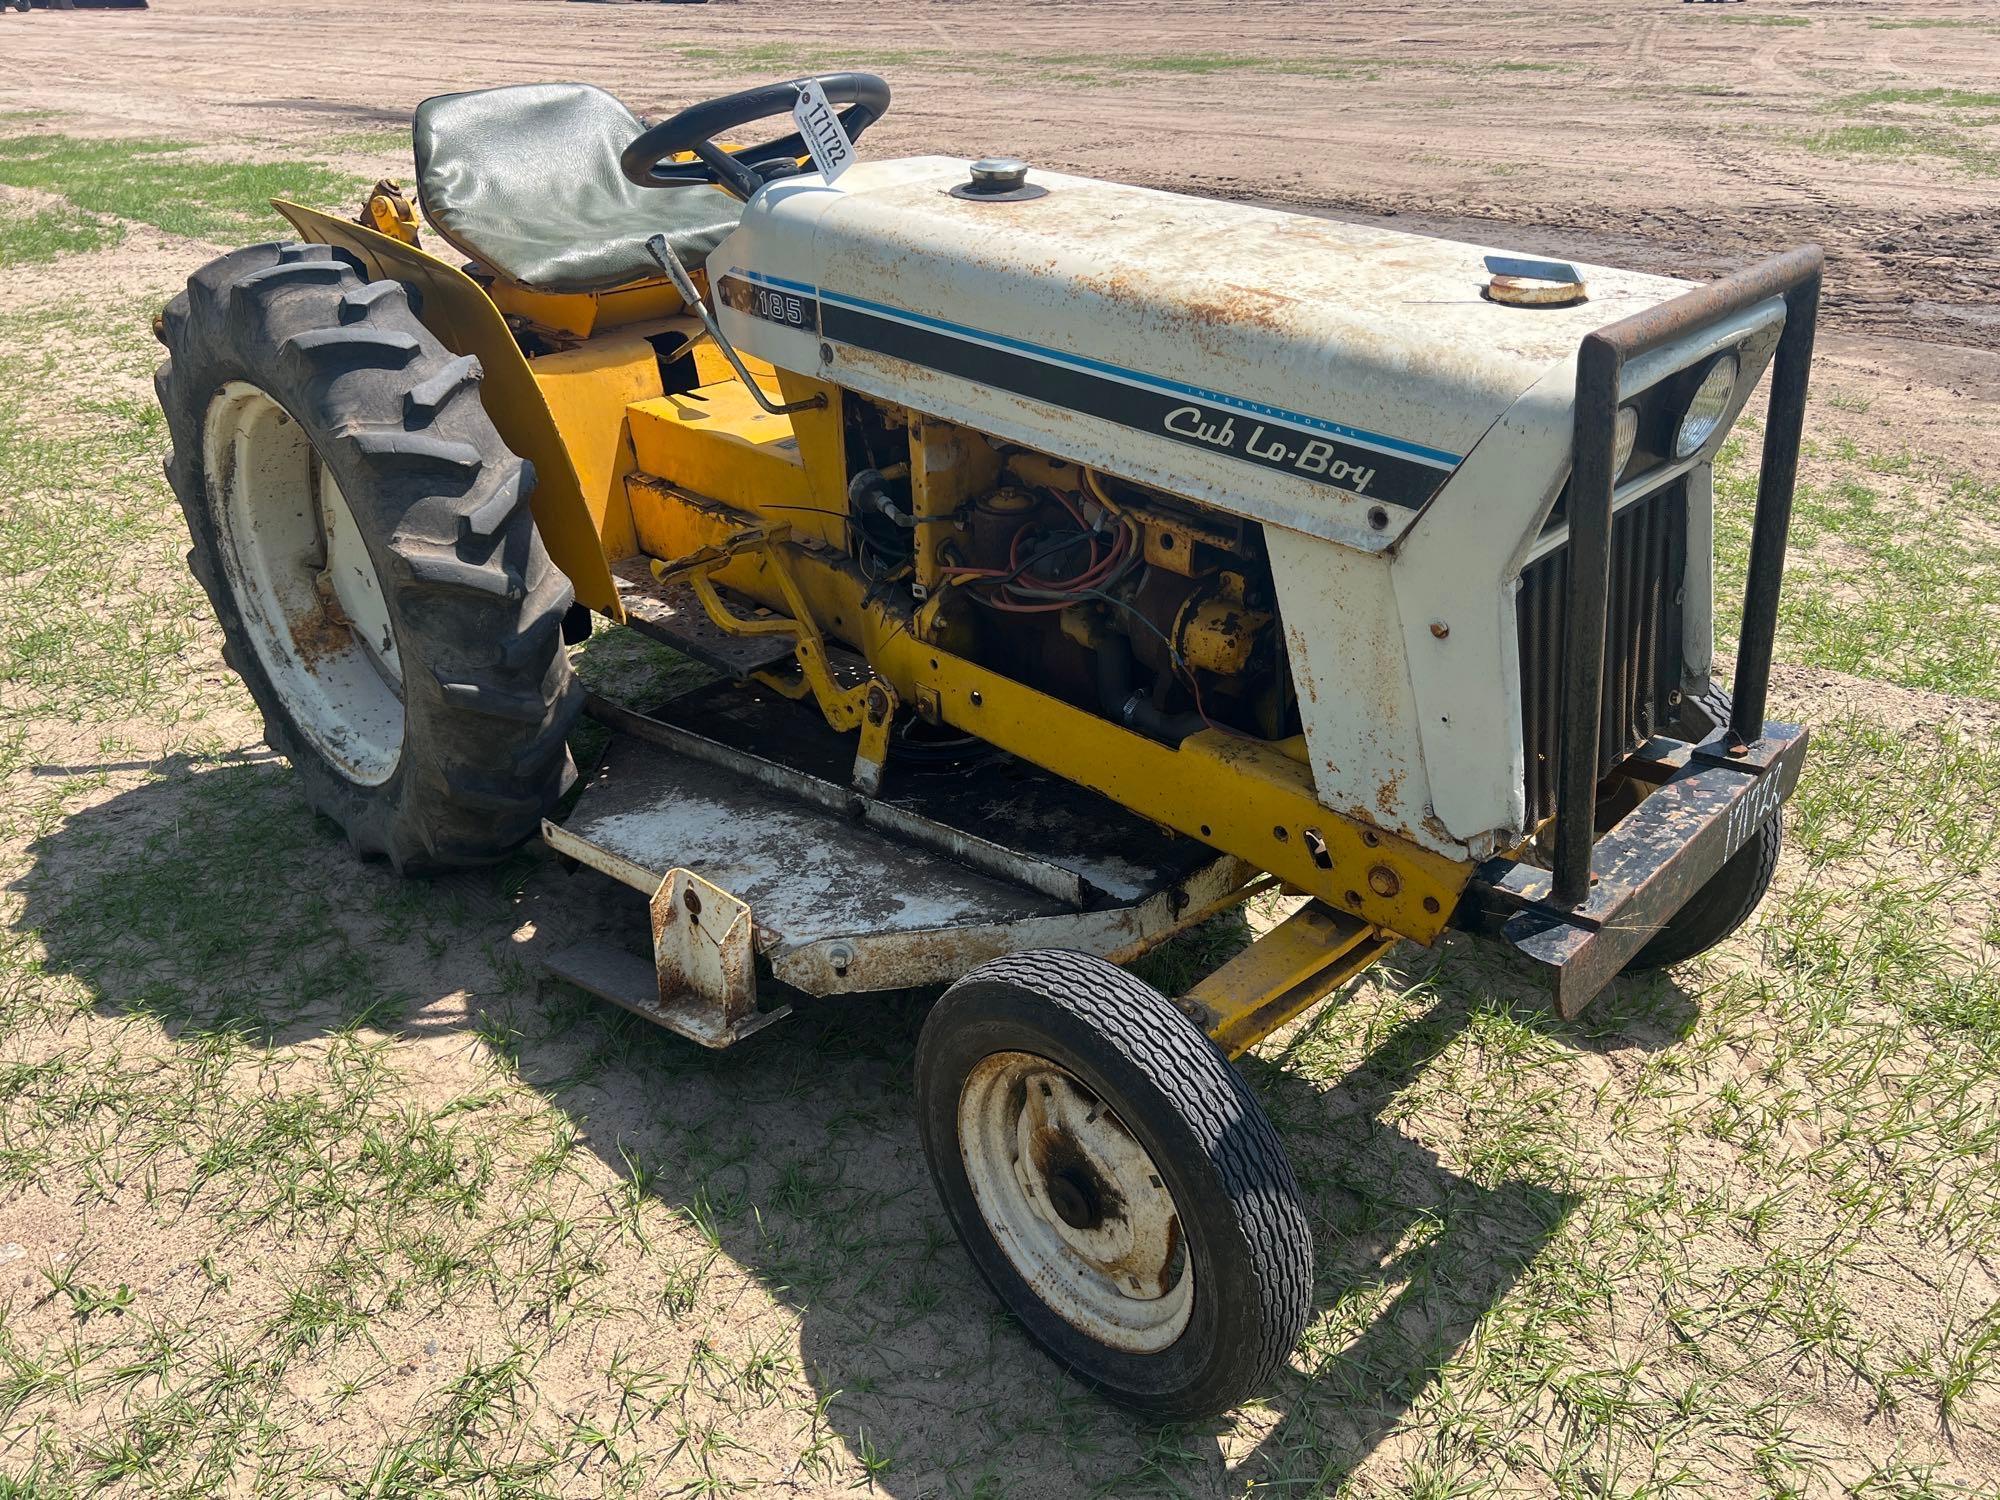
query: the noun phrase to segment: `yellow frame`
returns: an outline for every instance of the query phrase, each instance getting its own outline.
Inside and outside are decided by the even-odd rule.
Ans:
[[[671,284],[664,281],[647,281],[596,293],[551,293],[497,281],[488,294],[503,316],[510,314],[555,333],[587,338],[600,331],[635,323],[665,319],[683,311],[683,301]]]
[[[940,592],[908,618],[877,598],[843,547],[846,464],[840,388],[780,369],[779,392],[787,402],[823,395],[827,404],[791,419],[798,449],[779,486],[774,475],[738,484],[720,460],[748,431],[770,423],[727,378],[714,386],[712,403],[670,397],[633,412],[639,467],[648,476],[629,486],[639,536],[684,545],[715,541],[719,528],[758,529],[764,539],[703,570],[712,580],[785,615],[857,649],[902,702],[1163,824],[1258,866],[1342,913],[1425,944],[1438,938],[1474,868],[1319,803],[1301,744],[1254,741],[1209,729],[1171,747],[972,662],[948,637]],[[950,445],[949,423],[910,413],[913,453]],[[740,489],[722,507],[704,496],[702,487]],[[684,472],[700,482],[678,487]]]

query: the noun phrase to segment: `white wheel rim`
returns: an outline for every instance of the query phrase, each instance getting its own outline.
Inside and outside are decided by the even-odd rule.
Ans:
[[[1032,1053],[1006,1052],[989,1055],[973,1068],[962,1089],[957,1117],[960,1149],[978,1209],[995,1242],[1038,1297],[1066,1321],[1100,1344],[1140,1355],[1166,1349],[1185,1331],[1193,1308],[1194,1276],[1176,1204],[1152,1158],[1108,1106],[1066,1069]]]
[[[224,386],[210,402],[203,427],[204,465],[212,514],[218,519],[223,571],[254,649],[290,720],[321,754],[357,784],[377,785],[389,779],[400,759],[405,725],[400,657],[379,578],[343,494],[298,423],[266,391],[240,380]]]

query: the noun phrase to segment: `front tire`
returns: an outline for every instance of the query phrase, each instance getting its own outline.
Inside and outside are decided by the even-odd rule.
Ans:
[[[544,553],[528,506],[533,470],[508,450],[479,401],[477,360],[450,355],[414,315],[399,283],[367,282],[323,244],[270,244],[237,251],[199,270],[162,316],[160,333],[170,355],[155,379],[174,445],[166,472],[189,522],[190,567],[207,592],[223,632],[223,654],[262,711],[268,742],[293,763],[310,804],[341,826],[361,854],[386,856],[402,871],[490,862],[533,835],[570,775],[565,736],[581,703],[560,636],[573,591]]]
[[[1307,1319],[1312,1283],[1312,1241],[1297,1184],[1276,1133],[1238,1074],[1203,1034],[1159,993],[1102,959],[1079,953],[1042,950],[987,962],[950,989],[926,1020],[915,1065],[920,1131],[932,1175],[954,1227],[981,1274],[1036,1342],[1080,1378],[1114,1400],[1158,1418],[1189,1421],[1225,1411],[1265,1386],[1289,1355]]]

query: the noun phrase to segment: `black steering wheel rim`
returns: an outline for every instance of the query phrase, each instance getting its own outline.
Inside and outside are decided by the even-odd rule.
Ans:
[[[747,201],[778,172],[771,170],[781,162],[785,171],[809,150],[798,132],[732,153],[715,144],[714,137],[761,119],[791,113],[803,85],[817,81],[830,103],[840,108],[839,119],[851,141],[888,111],[890,86],[876,74],[842,72],[805,77],[761,86],[697,104],[644,131],[622,152],[621,167],[628,179],[639,186],[662,187],[714,184]],[[671,158],[691,151],[697,160],[679,163]]]

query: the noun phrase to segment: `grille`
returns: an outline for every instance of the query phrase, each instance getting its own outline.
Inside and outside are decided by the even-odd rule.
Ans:
[[[1687,510],[1684,480],[1629,504],[1614,515],[1611,541],[1604,683],[1600,714],[1598,771],[1601,776],[1673,719],[1668,697],[1679,688]],[[1553,813],[1558,772],[1563,646],[1569,588],[1569,556],[1567,542],[1532,562],[1521,574],[1517,613],[1521,673],[1527,826],[1532,829]]]

